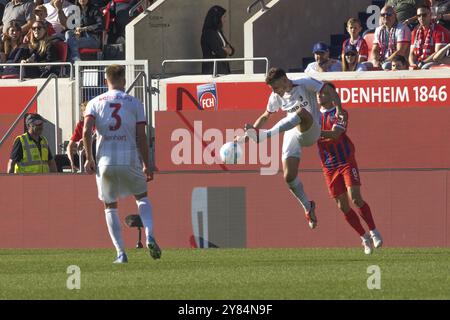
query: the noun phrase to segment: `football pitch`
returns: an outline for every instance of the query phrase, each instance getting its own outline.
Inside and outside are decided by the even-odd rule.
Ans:
[[[297,300],[310,299],[450,299],[450,249],[385,248],[377,250],[370,256],[365,256],[361,248],[334,249],[165,249],[161,260],[152,260],[145,249],[128,249],[129,264],[112,265],[115,253],[112,249],[81,250],[37,249],[0,249],[0,299],[149,299],[153,300],[242,299],[293,299]],[[70,290],[66,287],[68,282],[73,284],[78,283],[80,288]],[[72,265],[79,267],[79,273],[68,269]],[[72,277],[79,274],[77,282]]]

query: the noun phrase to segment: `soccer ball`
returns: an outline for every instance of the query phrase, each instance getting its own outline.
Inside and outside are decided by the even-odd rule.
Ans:
[[[238,161],[241,157],[243,152],[241,146],[236,142],[229,142],[225,144],[220,148],[220,157],[223,163],[228,164],[237,164]]]

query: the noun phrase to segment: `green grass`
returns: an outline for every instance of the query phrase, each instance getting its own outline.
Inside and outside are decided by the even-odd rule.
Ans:
[[[359,249],[164,249],[162,259],[153,261],[144,249],[128,251],[129,264],[113,265],[114,250],[50,250],[0,249],[0,299],[284,299],[450,299],[450,249],[413,249],[385,248],[374,252],[371,256],[367,256]],[[69,276],[66,272],[68,265],[78,265],[81,270],[81,290],[67,290],[66,282]],[[367,267],[377,264],[381,270],[381,289],[368,290],[367,285]]]

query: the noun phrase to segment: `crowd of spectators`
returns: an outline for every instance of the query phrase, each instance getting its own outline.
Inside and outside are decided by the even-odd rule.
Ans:
[[[437,65],[450,64],[450,32],[446,27],[450,21],[450,0],[387,0],[380,12],[380,25],[374,30],[373,40],[369,45],[361,35],[362,29],[361,22],[355,18],[350,18],[347,22],[346,26],[349,37],[342,43],[341,63],[329,57],[330,48],[325,42],[318,42],[312,47],[315,61],[310,63],[305,69],[306,73],[338,71],[400,70],[417,69],[427,69]]]
[[[133,16],[129,16],[129,10],[141,0],[0,0],[0,63],[41,62],[63,62],[68,61],[73,63],[81,59],[80,50],[86,48],[101,51],[108,46],[123,45],[122,52],[124,52],[125,36],[125,27],[139,11]],[[51,69],[50,67],[39,71],[35,68],[25,67],[27,77],[45,77]],[[0,76],[6,75],[10,76],[19,74],[18,67],[0,67]],[[148,0],[143,2],[142,6],[150,5],[153,1]],[[63,46],[56,44],[63,41]],[[118,59],[117,56],[110,59]],[[61,47],[66,49],[60,51]]]

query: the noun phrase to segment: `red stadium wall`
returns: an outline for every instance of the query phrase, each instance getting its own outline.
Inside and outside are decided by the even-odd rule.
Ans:
[[[189,134],[191,148],[208,153],[211,137],[204,137],[207,129],[216,129],[214,133],[221,136],[229,129],[241,128],[245,122],[252,122],[261,113],[266,102],[268,91],[264,83],[218,84],[219,112],[199,112],[186,93],[196,97],[195,86],[189,89],[190,84],[174,84],[175,95],[167,93],[167,105],[169,112],[156,112],[156,164],[159,171],[150,185],[150,197],[154,207],[155,233],[163,247],[189,247],[194,230],[193,215],[197,214],[193,198],[193,191],[206,187],[211,189],[236,187],[244,192],[245,247],[337,247],[360,246],[359,239],[344,221],[333,200],[329,198],[320,169],[316,147],[305,148],[299,172],[308,194],[316,201],[320,228],[312,231],[308,229],[301,208],[288,191],[280,171],[275,175],[259,175],[260,164],[224,165],[220,163],[207,165],[202,157],[199,164],[174,164],[172,153],[180,141],[173,136],[177,130]],[[370,205],[379,228],[384,236],[386,246],[421,247],[450,246],[450,184],[449,180],[450,146],[448,135],[450,108],[448,96],[449,78],[433,79],[404,79],[394,82],[385,80],[335,81],[349,111],[349,134],[356,146],[356,155],[361,173],[363,196]],[[96,197],[95,179],[91,176],[79,175],[15,176],[2,175],[0,187],[1,222],[0,227],[0,247],[111,247],[101,203]],[[225,196],[219,207],[211,208],[207,219],[215,220],[218,212],[225,212],[230,221],[235,203]],[[122,222],[126,215],[136,212],[134,200],[128,199],[119,203]],[[125,241],[128,247],[134,247],[137,232],[124,227]],[[223,237],[232,237],[239,228],[231,223],[225,223]],[[235,90],[223,91],[221,85],[230,86]],[[271,120],[271,124],[281,117],[280,112]],[[202,131],[193,132],[200,124]],[[176,90],[184,92],[182,96],[176,94]]]

